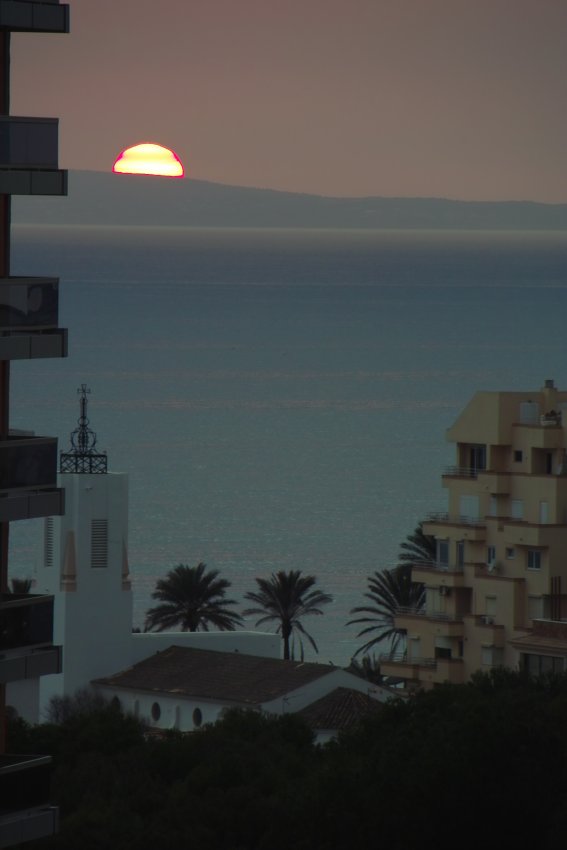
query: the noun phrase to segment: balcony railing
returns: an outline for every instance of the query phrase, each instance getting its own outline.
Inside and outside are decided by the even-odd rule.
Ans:
[[[50,756],[8,755],[0,755],[0,848],[19,846],[24,843],[54,835],[58,827],[58,809],[49,804]]]
[[[0,279],[0,332],[33,329],[54,329],[58,327],[58,278],[20,278],[12,277]]]
[[[464,565],[444,563],[440,563],[433,561],[420,561],[412,564],[412,568],[420,570],[427,570],[436,572],[451,573],[464,573]]]
[[[0,684],[22,681],[29,679],[36,679],[42,676],[62,673],[62,646],[42,645],[43,646],[19,647],[15,650],[8,650],[0,653]]]
[[[52,644],[53,638],[53,613],[54,601],[53,596],[24,594],[0,594],[0,652]]]
[[[0,27],[9,30],[30,32],[34,31],[64,33],[69,32],[69,4],[59,4],[59,0],[43,0],[39,2],[31,2],[31,0],[10,0],[10,2],[0,2]]]
[[[436,668],[437,664],[437,660],[433,658],[417,657],[408,658],[405,653],[397,653],[393,654],[387,653],[379,655],[379,660],[381,664],[390,662],[397,664],[401,664],[409,666],[416,666],[432,668]]]
[[[395,612],[395,616],[400,615],[421,616],[425,616],[426,613],[424,609],[417,609],[413,607],[407,606],[399,606]]]
[[[17,169],[58,169],[58,118],[40,118],[8,116],[0,116],[0,168]]]
[[[476,468],[458,466],[456,465],[452,465],[446,467],[443,473],[444,476],[455,477],[472,478],[476,478],[479,471],[483,471]]]
[[[10,522],[19,520],[62,515],[64,511],[65,500],[63,488],[52,487],[43,489],[10,491],[6,493],[0,494],[0,522]]]
[[[50,788],[51,758],[47,756],[27,755],[10,755],[2,754],[0,758],[0,817],[13,812],[47,804],[49,800]]]
[[[35,490],[45,488],[55,488],[57,479],[57,439],[48,437],[36,437],[11,435],[0,441],[0,496],[18,490]]]
[[[425,520],[427,522],[433,523],[437,522],[458,525],[463,525],[473,527],[481,527],[486,525],[486,518],[477,518],[461,515],[452,515],[446,512],[433,512],[427,514]]]

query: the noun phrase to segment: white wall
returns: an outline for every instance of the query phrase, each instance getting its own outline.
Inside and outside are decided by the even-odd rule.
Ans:
[[[109,700],[118,699],[123,711],[134,715],[145,721],[150,728],[163,729],[178,729],[182,731],[192,731],[202,725],[216,722],[225,708],[230,707],[235,704],[221,701],[215,702],[204,699],[197,699],[158,694],[150,694],[105,686],[97,685],[93,688]]]
[[[63,645],[63,671],[60,675],[42,677],[40,689],[40,712],[53,695],[72,694],[79,688],[87,686],[91,679],[122,669],[130,665],[132,616],[132,595],[124,575],[124,565],[127,558],[128,536],[128,476],[121,473],[93,474],[73,474],[59,475],[59,484],[65,489],[66,511],[64,516],[51,518],[53,529],[53,553],[50,561],[44,557],[36,573],[36,592],[51,593],[55,596],[54,625],[54,643]],[[106,567],[93,567],[91,555],[92,520],[104,520],[107,524],[107,552]]]

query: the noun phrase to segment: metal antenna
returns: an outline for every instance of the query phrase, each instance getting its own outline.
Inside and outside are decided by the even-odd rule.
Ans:
[[[80,396],[80,415],[78,421],[78,426],[70,435],[71,448],[68,452],[60,454],[60,473],[107,473],[107,452],[96,452],[95,448],[97,440],[96,433],[90,428],[87,413],[88,400],[87,396],[92,391],[83,383],[77,392]]]

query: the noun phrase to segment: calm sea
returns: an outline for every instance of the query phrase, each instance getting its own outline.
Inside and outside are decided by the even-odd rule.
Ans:
[[[444,432],[473,393],[480,389],[537,389],[548,377],[567,388],[567,235],[563,233],[188,230],[157,228],[14,228],[12,273],[60,276],[60,324],[70,329],[69,359],[16,363],[13,368],[11,425],[58,436],[64,448],[78,416],[76,389],[84,381],[92,389],[89,417],[114,470],[130,474],[130,560],[134,579],[135,621],[141,626],[155,580],[176,564],[203,561],[229,579],[238,604],[257,576],[294,568],[317,576],[320,586],[335,598],[324,617],[304,622],[320,644],[319,660],[345,664],[358,646],[355,628],[345,626],[351,607],[362,603],[368,574],[396,563],[399,544],[426,512],[446,507],[439,474],[453,457]],[[13,573],[29,575],[39,563],[41,520],[12,525]]]

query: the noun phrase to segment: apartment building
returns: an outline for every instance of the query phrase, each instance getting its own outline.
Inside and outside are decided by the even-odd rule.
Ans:
[[[424,532],[436,538],[436,562],[414,565],[412,579],[426,586],[426,607],[421,613],[400,611],[395,623],[408,634],[405,653],[382,661],[382,672],[426,688],[442,682],[465,683],[474,672],[502,665],[516,670],[520,665],[534,673],[567,668],[567,628],[560,622],[567,617],[567,391],[559,391],[549,379],[541,390],[526,392],[477,392],[446,435],[456,448],[455,465],[445,470],[441,481],[448,491],[448,512],[428,515],[424,523]]]
[[[67,174],[58,168],[58,119],[14,116],[10,114],[10,59],[11,33],[67,33],[69,28],[69,6],[54,0],[0,0],[0,847],[7,847],[52,834],[57,828],[57,809],[49,805],[49,757],[24,756],[6,753],[5,729],[6,713],[5,691],[8,683],[58,672],[61,668],[61,649],[53,645],[53,596],[11,592],[8,553],[9,526],[12,521],[62,514],[64,507],[63,491],[57,486],[57,439],[37,435],[32,431],[15,431],[10,428],[10,361],[66,356],[67,332],[58,326],[58,280],[53,278],[13,277],[10,269],[11,195],[66,195]]]

